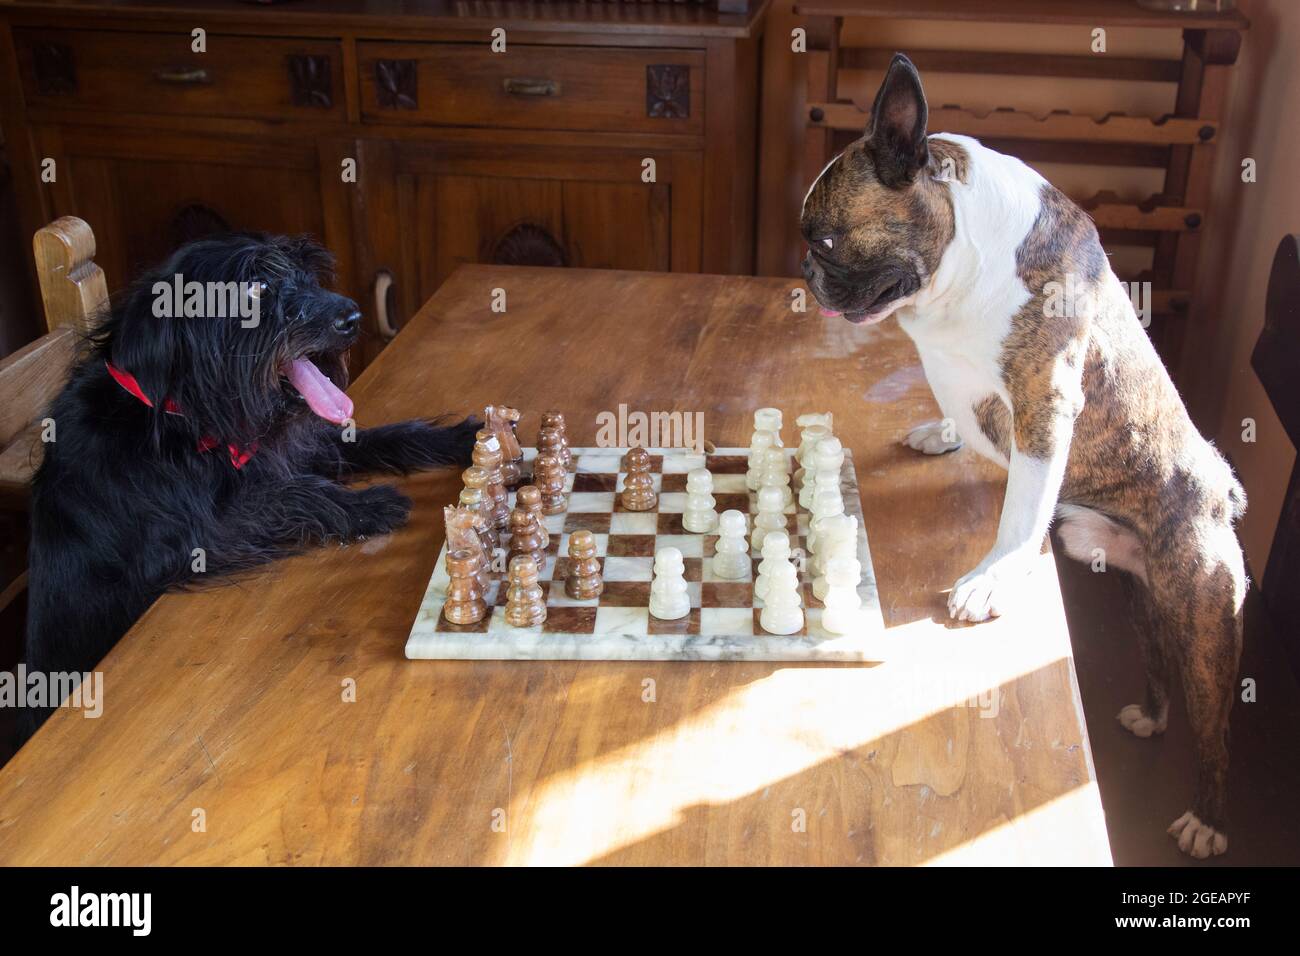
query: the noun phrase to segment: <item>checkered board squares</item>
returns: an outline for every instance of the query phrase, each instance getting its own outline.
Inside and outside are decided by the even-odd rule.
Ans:
[[[628,512],[617,498],[625,475],[620,469],[626,449],[577,448],[566,485],[568,509],[544,520],[551,539],[540,578],[548,609],[547,621],[533,628],[514,628],[505,623],[505,574],[496,572],[485,596],[490,613],[476,625],[456,626],[441,617],[448,586],[444,545],[406,646],[406,657],[416,659],[874,661],[884,659],[884,631],[851,452],[847,452],[840,480],[847,513],[859,518],[858,557],[865,572],[859,590],[863,604],[861,628],[850,635],[831,635],[820,628],[821,603],[813,596],[811,574],[799,572],[806,626],[796,635],[771,635],[758,624],[762,603],[751,594],[760,555],[751,549],[751,568],[742,580],[723,580],[710,567],[718,535],[689,533],[682,526],[687,472],[704,466],[712,473],[717,510],[738,509],[751,518],[757,512],[756,495],[746,489],[747,449],[719,449],[708,455],[681,449],[649,449],[659,505],[651,512]],[[691,612],[680,620],[664,621],[648,615],[654,552],[669,545],[682,551]],[[589,602],[571,599],[564,593],[569,535],[581,528],[593,532],[604,579],[604,593]],[[809,515],[795,503],[786,509],[792,549],[805,549]],[[537,451],[525,448],[525,470]]]

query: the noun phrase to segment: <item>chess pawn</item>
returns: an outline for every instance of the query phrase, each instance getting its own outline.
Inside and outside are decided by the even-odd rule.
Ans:
[[[687,496],[684,508],[682,523],[686,531],[694,533],[712,532],[717,524],[718,516],[715,509],[716,501],[712,494],[713,481],[710,473],[704,468],[691,470],[687,475],[686,490]]]
[[[857,590],[861,577],[861,565],[857,559],[836,559],[829,562],[826,572],[828,586],[826,596],[822,599],[825,606],[821,616],[821,627],[831,634],[848,634],[861,624],[861,598]]]
[[[598,597],[603,589],[600,563],[596,555],[596,542],[594,534],[590,530],[581,529],[572,533],[569,540],[568,554],[570,559],[565,584],[565,591],[568,596],[576,600],[590,600]]]
[[[796,457],[801,466],[794,475],[794,481],[800,485],[800,505],[807,509],[811,501],[804,503],[804,492],[813,483],[808,477],[814,474],[815,470],[812,466],[813,454],[818,443],[831,436],[830,430],[822,425],[811,425],[802,429],[801,434],[801,441]]]
[[[567,466],[564,462],[565,442],[562,434],[557,428],[545,426],[539,429],[537,440],[538,456],[550,455],[560,462],[562,469],[567,470]]]
[[[771,574],[779,563],[789,564],[791,554],[789,536],[785,531],[770,531],[763,540],[761,551],[763,559],[759,565],[753,588],[753,597],[764,600],[771,579]]]
[[[530,512],[535,516],[541,535],[542,542],[541,546],[543,550],[549,549],[550,535],[545,525],[545,514],[543,507],[541,492],[535,485],[528,484],[520,486],[516,493],[516,506],[521,507]]]
[[[824,600],[828,584],[825,577],[825,572],[831,562],[835,560],[857,558],[857,520],[855,516],[841,514],[828,517],[823,520],[818,540],[818,546],[810,568],[815,577],[813,583],[813,595],[820,600]]]
[[[457,501],[461,505],[475,509],[482,518],[481,523],[476,526],[484,540],[485,547],[490,555],[499,545],[499,537],[494,522],[493,507],[494,503],[487,491],[488,473],[480,466],[472,466],[463,472],[464,486]]]
[[[480,552],[473,550],[448,551],[446,559],[447,571],[450,579],[447,598],[443,608],[443,614],[450,623],[458,625],[469,625],[481,621],[488,611],[483,596],[484,591],[480,581],[480,573],[485,563]]]
[[[756,410],[754,414],[754,427],[756,431],[768,431],[772,433],[774,440],[774,447],[780,448],[784,447],[780,434],[783,425],[782,418],[782,413],[780,409],[768,407]]]
[[[527,556],[521,555],[511,559],[508,568],[508,583],[505,619],[507,624],[514,627],[529,627],[541,624],[546,620],[547,610],[542,589],[538,583],[539,572],[537,564]]]
[[[760,486],[763,465],[767,451],[775,446],[775,438],[771,432],[759,430],[753,433],[749,449],[748,468],[746,475],[746,487],[751,491],[757,491]]]
[[[539,454],[534,463],[532,483],[540,492],[542,512],[546,515],[559,514],[565,510],[566,504],[564,490],[566,478],[566,473],[559,459],[552,454]]]
[[[758,512],[754,520],[754,526],[751,538],[751,544],[754,549],[760,550],[767,534],[772,531],[783,531],[788,527],[784,510],[785,504],[779,486],[768,485],[761,488],[758,495]]]
[[[656,552],[654,564],[654,575],[650,590],[649,613],[659,619],[670,620],[682,618],[690,613],[690,601],[686,582],[684,578],[684,560],[679,548],[665,547]]]
[[[775,447],[766,451],[760,476],[760,490],[768,485],[780,488],[783,500],[783,506],[792,504],[794,500],[790,485],[789,462],[784,449]]]
[[[798,580],[796,568],[788,562],[782,562],[772,569],[763,608],[760,614],[760,626],[769,633],[782,635],[795,633],[803,627],[804,617],[798,594]]]
[[[825,520],[844,514],[844,503],[838,487],[829,489],[824,488],[815,493],[807,540],[809,551],[819,555],[821,548],[821,539]]]
[[[622,504],[628,511],[641,512],[652,510],[657,504],[657,495],[654,490],[653,479],[650,473],[651,461],[649,454],[643,447],[633,447],[626,456],[626,473],[623,484],[623,489],[620,499]]]
[[[502,481],[508,488],[516,486],[522,478],[522,465],[523,453],[518,443],[515,428],[520,417],[519,410],[501,405],[487,405],[485,411],[486,427],[497,437],[502,453]]]
[[[715,545],[715,553],[712,559],[713,574],[717,577],[730,580],[741,579],[747,576],[752,566],[748,546],[745,540],[747,529],[745,514],[735,509],[724,511],[719,518],[719,537]]]
[[[825,482],[832,483],[837,487],[840,483],[842,467],[846,457],[842,444],[839,439],[833,436],[828,436],[817,443],[811,454],[811,463],[805,462],[806,466]]]
[[[567,434],[567,425],[564,415],[558,411],[547,411],[542,413],[541,424],[542,428],[554,428],[558,434],[559,441],[560,458],[566,470],[572,468],[572,454]]]
[[[509,516],[508,493],[502,479],[502,453],[498,437],[485,427],[477,433],[475,446],[472,455],[473,464],[484,469],[487,474],[485,490],[492,502],[492,523],[498,530],[506,528]]]
[[[812,510],[818,494],[840,494],[840,473],[828,469],[823,471],[815,472],[810,469],[807,473],[805,483],[800,492],[799,500],[801,505],[808,511]],[[807,493],[807,504],[803,504]]]
[[[507,561],[512,564],[516,557],[525,556],[532,558],[540,572],[545,559],[545,551],[542,545],[542,531],[536,517],[526,508],[517,506],[510,514],[509,525],[511,537]]]

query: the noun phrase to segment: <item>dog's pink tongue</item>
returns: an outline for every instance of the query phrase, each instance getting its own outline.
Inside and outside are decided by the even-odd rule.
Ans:
[[[819,310],[822,316],[829,318],[842,316],[842,312],[830,310],[823,306],[819,306]]]
[[[351,399],[342,391],[312,362],[304,358],[299,358],[285,366],[284,371],[292,385],[303,397],[313,412],[324,419],[341,425],[352,417],[354,405]]]

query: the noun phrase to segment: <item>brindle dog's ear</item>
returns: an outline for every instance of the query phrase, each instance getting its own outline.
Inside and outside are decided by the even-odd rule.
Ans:
[[[883,184],[892,188],[910,183],[928,161],[928,147],[926,137],[928,110],[919,75],[914,65],[905,55],[898,53],[893,58],[875,100],[866,133],[867,145],[874,159],[878,175]]]

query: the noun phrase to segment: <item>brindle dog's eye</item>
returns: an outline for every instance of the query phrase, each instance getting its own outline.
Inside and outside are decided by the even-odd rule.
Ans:
[[[827,249],[833,249],[834,245],[833,238],[831,237],[824,237],[821,241]]]

